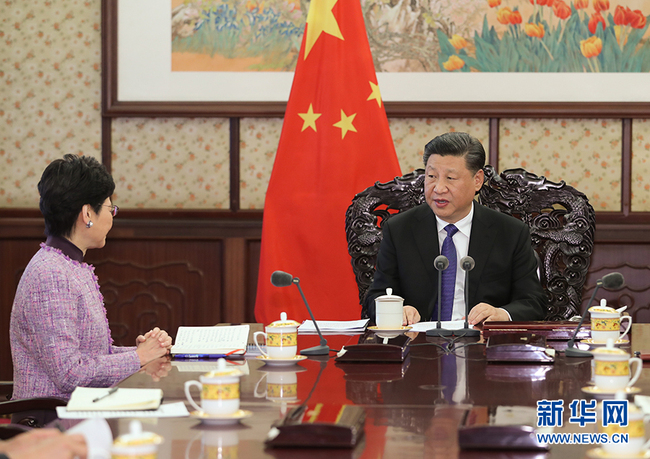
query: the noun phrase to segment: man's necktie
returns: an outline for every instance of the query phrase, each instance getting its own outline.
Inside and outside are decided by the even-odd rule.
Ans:
[[[448,258],[449,262],[448,268],[441,273],[442,278],[441,297],[442,306],[441,313],[441,319],[445,321],[451,320],[453,307],[455,287],[457,259],[456,249],[453,240],[453,235],[459,230],[452,223],[444,228],[447,234],[442,246],[441,254]]]

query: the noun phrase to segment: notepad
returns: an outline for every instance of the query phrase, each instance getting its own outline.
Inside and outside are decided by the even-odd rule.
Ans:
[[[163,393],[162,389],[129,388],[119,388],[108,396],[110,388],[99,388],[77,387],[73,392],[70,400],[67,405],[67,411],[105,411],[128,410],[156,410],[160,405],[163,397]]]
[[[245,354],[248,341],[249,329],[249,325],[232,325],[234,326],[179,327],[174,346],[172,346],[171,354],[178,358],[212,358],[235,354]]]

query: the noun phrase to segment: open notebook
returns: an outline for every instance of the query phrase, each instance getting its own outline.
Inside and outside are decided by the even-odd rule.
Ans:
[[[127,410],[155,410],[160,406],[163,396],[163,389],[126,388],[100,388],[78,387],[73,392],[70,400],[67,405],[67,411],[104,411]]]

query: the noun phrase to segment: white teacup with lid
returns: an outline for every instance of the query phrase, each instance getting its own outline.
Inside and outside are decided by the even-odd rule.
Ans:
[[[378,329],[387,329],[394,330],[402,328],[403,316],[403,304],[404,300],[402,297],[392,294],[392,288],[386,288],[386,294],[375,298],[375,316],[376,324]]]
[[[589,308],[591,323],[591,337],[594,342],[599,343],[606,343],[608,339],[612,339],[616,341],[623,338],[630,330],[632,323],[632,318],[628,315],[621,316],[621,313],[617,310],[608,306],[606,299],[601,299],[600,305]],[[622,321],[627,321],[627,326],[624,332],[620,334],[620,329]]]
[[[265,332],[254,332],[254,338],[255,344],[261,353],[268,359],[291,359],[295,357],[297,353],[297,329],[300,324],[293,320],[288,320],[286,312],[282,312],[280,316],[280,320],[275,321],[265,327]],[[261,347],[258,341],[258,336],[265,336],[266,340],[266,353]]]
[[[213,416],[228,416],[238,411],[240,404],[240,378],[243,374],[240,370],[232,366],[228,366],[225,359],[219,359],[217,362],[217,369],[200,376],[200,382],[195,380],[185,382],[184,389],[185,394],[190,404],[197,410]],[[190,393],[190,389],[193,385],[201,389],[201,406],[195,403]]]
[[[598,432],[608,434],[609,442],[600,444],[603,450],[613,457],[635,457],[650,446],[650,440],[645,442],[645,423],[643,411],[637,407],[634,403],[628,402],[628,423],[626,427],[616,423],[612,422],[603,427],[604,420],[603,413],[603,405],[601,401],[598,408]],[[626,400],[628,396],[622,391],[617,391],[615,398],[617,400]],[[612,438],[620,438],[627,433],[628,439],[627,443],[623,442],[614,442]]]
[[[597,388],[612,392],[630,387],[636,382],[641,374],[643,363],[641,359],[636,357],[630,358],[630,354],[621,349],[609,346],[591,351],[594,356],[594,382]],[[636,369],[633,374],[630,367],[636,363]]]
[[[129,433],[119,436],[114,442],[111,451],[112,459],[156,459],[159,445],[163,442],[163,437],[152,432],[143,432],[141,422],[137,420],[132,420],[129,425]]]

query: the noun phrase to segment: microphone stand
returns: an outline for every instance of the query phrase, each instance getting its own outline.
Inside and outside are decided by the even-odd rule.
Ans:
[[[469,272],[474,268],[475,264],[474,259],[468,256],[461,259],[461,267],[465,273],[464,294],[465,298],[466,308],[465,320],[463,329],[456,330],[456,336],[473,337],[480,335],[480,331],[469,327],[468,321],[469,309],[469,293],[468,289],[469,285]]]
[[[602,278],[596,282],[596,287],[588,303],[587,304],[580,321],[572,337],[567,343],[567,347],[565,350],[565,356],[570,357],[593,357],[593,355],[590,351],[578,349],[575,345],[575,339],[580,329],[583,324],[589,309],[589,308],[593,301],[599,289],[603,284]]]
[[[316,329],[320,338],[320,344],[300,351],[300,355],[329,355],[330,350],[327,341],[323,336],[320,330],[303,292],[300,285],[300,280],[296,276],[292,281],[297,286],[308,311]]]
[[[442,272],[448,267],[449,263],[447,258],[440,254],[434,261],[434,266],[438,271],[438,286],[437,319],[437,327],[433,329],[427,330],[426,335],[428,337],[453,336],[453,331],[441,328],[441,295],[442,281],[441,276]]]

